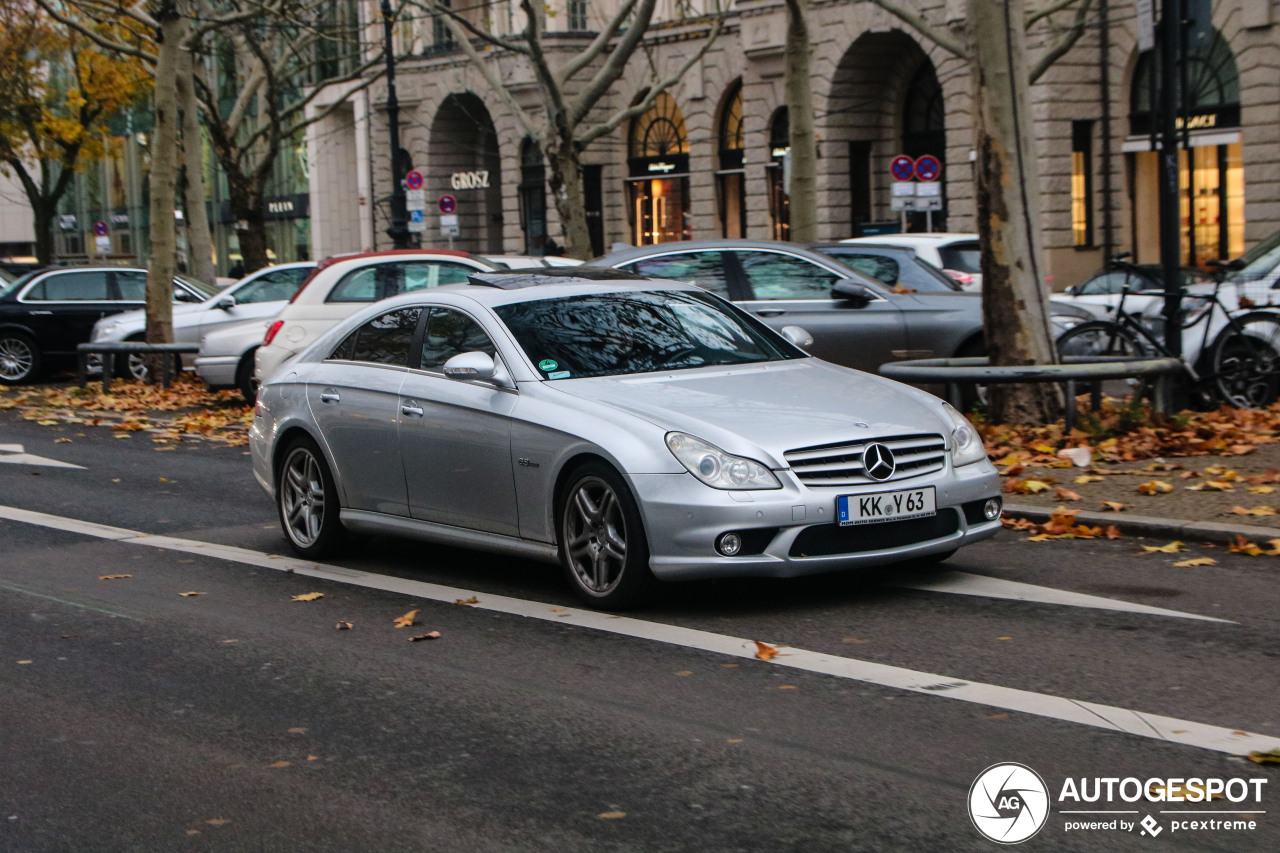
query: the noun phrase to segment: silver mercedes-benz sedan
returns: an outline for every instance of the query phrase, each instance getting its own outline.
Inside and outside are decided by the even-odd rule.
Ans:
[[[694,286],[585,267],[548,271],[475,274],[468,283],[408,293],[371,305],[329,331],[267,379],[259,393],[250,435],[254,475],[274,498],[286,537],[295,551],[314,559],[337,547],[347,532],[395,534],[560,563],[576,593],[593,606],[614,609],[641,604],[665,581],[726,576],[790,576],[903,562],[937,562],[1000,529],[999,481],[979,438],[964,417],[939,399],[905,385],[809,357],[799,346],[808,336],[796,326],[779,334],[729,302]]]

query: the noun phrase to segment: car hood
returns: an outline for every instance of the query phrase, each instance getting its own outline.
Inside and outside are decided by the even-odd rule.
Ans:
[[[172,307],[173,322],[177,326],[183,326],[198,323],[198,314],[204,310],[208,310],[203,303],[179,303],[175,302]],[[145,324],[146,313],[144,309],[137,309],[109,315],[104,319],[104,324],[121,323],[128,324],[132,323]],[[180,322],[184,317],[188,322]]]
[[[754,457],[774,468],[786,467],[784,452],[797,448],[919,433],[947,434],[950,430],[939,409],[940,401],[924,392],[896,382],[812,358],[767,364],[701,368],[668,373],[553,381],[549,385],[564,393],[634,415],[667,430],[687,432],[719,446],[727,452]]]

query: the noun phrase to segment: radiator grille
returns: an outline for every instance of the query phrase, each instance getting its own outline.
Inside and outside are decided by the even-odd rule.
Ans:
[[[959,515],[954,509],[944,509],[932,517],[864,525],[844,526],[829,524],[808,526],[798,534],[789,551],[791,557],[812,557],[851,554],[888,549],[926,542],[953,534],[959,530]]]
[[[814,486],[835,486],[860,485],[900,480],[941,470],[945,464],[945,442],[940,434],[916,434],[882,438],[877,438],[794,449],[786,452],[784,457],[790,467],[801,481]],[[887,480],[877,481],[867,475],[863,461],[865,447],[873,443],[883,444],[892,451],[896,466],[894,473]]]

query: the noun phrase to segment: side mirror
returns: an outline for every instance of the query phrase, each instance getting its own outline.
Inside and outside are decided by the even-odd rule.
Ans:
[[[229,294],[219,298],[214,307],[224,310],[229,310],[237,305],[234,295]]]
[[[477,351],[460,353],[447,360],[443,366],[443,372],[450,378],[460,380],[471,380],[490,381],[494,379],[496,368],[493,358],[486,353]]]
[[[1069,296],[1079,296],[1083,286],[1078,284],[1070,286],[1065,290],[1065,294]]]
[[[788,325],[781,328],[780,332],[785,339],[796,346],[802,349],[806,349],[813,344],[814,340],[811,334],[805,328],[795,325]]]
[[[861,307],[879,298],[876,292],[862,283],[848,279],[843,279],[836,282],[832,288],[831,295],[833,299],[850,301],[857,307]]]

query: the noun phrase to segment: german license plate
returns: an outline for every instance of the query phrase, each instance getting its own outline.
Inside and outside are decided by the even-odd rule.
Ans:
[[[861,495],[843,495],[836,498],[836,508],[839,525],[844,526],[867,524],[932,516],[936,514],[935,487],[928,487]]]

